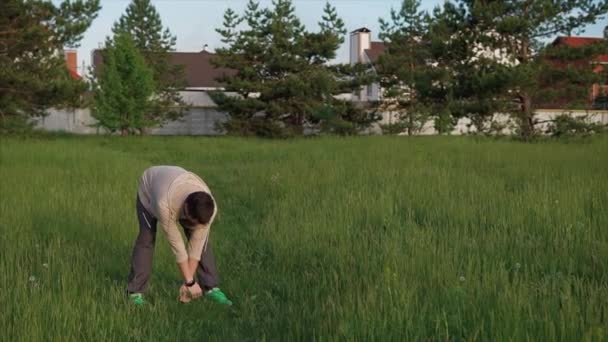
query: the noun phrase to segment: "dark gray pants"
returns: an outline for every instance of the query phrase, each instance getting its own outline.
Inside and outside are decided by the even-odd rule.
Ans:
[[[128,282],[127,291],[130,293],[144,293],[148,288],[149,279],[151,275],[154,250],[156,235],[157,219],[145,209],[137,197],[136,210],[139,223],[139,233],[134,246],[132,256],[130,273],[128,277]],[[219,276],[216,267],[215,260],[209,239],[203,252],[196,272],[199,284],[206,290],[216,287],[219,283]],[[185,235],[189,240],[191,230],[180,221],[184,230]]]

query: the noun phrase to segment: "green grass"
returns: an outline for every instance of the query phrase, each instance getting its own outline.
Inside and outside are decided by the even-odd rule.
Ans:
[[[255,341],[369,340],[386,341],[426,340],[599,341],[608,339],[608,138],[568,144],[549,142],[533,144],[466,138],[429,137],[425,138],[370,137],[272,141],[219,138],[142,138],[50,137],[33,139],[1,138],[0,152],[0,341],[74,340]],[[225,292],[237,303],[231,310],[203,300],[186,305],[177,303],[178,271],[164,237],[159,231],[150,291],[152,305],[142,308],[127,305],[124,294],[131,250],[137,231],[134,206],[138,177],[147,166],[172,163],[196,172],[209,183],[221,210],[211,233]]]

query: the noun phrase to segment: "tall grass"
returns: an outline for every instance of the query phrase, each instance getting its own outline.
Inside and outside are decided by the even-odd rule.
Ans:
[[[285,340],[365,340],[392,341],[419,340],[581,340],[598,341],[608,339],[608,138],[573,144],[551,143],[530,144],[461,138],[329,138],[275,142],[226,138],[119,138],[53,137],[38,139],[1,139],[0,151],[0,341],[73,340]],[[221,210],[211,235],[223,282],[221,287],[237,303],[230,309],[202,300],[184,306],[177,302],[178,272],[164,237],[159,231],[150,296],[152,304],[141,309],[127,304],[124,294],[131,250],[137,231],[134,203],[138,177],[147,166],[165,164],[180,165],[199,174],[209,183]]]

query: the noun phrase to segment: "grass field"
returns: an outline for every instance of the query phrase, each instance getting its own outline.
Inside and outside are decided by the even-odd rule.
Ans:
[[[547,142],[534,144],[467,138],[433,137],[408,139],[392,137],[339,138],[281,141],[246,140],[227,138],[115,138],[67,136],[28,139],[4,138],[0,141],[0,341],[93,340],[299,341],[326,340],[399,341],[421,340],[606,341],[608,337],[608,138],[572,143]],[[149,307],[130,307],[124,297],[130,255],[137,228],[134,206],[138,177],[147,166],[174,163],[199,174],[209,183],[221,209],[211,234],[222,278],[222,288],[237,303],[230,309],[202,300],[186,305],[177,303],[178,271],[162,232],[158,237]]]

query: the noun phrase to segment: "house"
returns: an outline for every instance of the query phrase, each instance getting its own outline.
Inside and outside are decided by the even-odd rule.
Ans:
[[[576,68],[591,68],[596,73],[604,72],[608,66],[608,54],[601,54],[588,59],[566,62],[558,60],[551,60],[552,64],[557,68],[564,68],[570,66]],[[588,106],[595,109],[608,109],[608,78],[602,84],[597,83],[592,85],[589,93]],[[555,47],[564,46],[575,48],[580,48],[594,44],[599,44],[605,42],[606,38],[586,37],[574,37],[568,36],[566,37],[558,37],[550,44]],[[555,101],[547,106],[550,108],[561,108],[566,104],[569,99],[565,98],[560,101]]]
[[[51,131],[59,131],[76,133],[81,134],[94,134],[98,131],[94,126],[95,120],[91,117],[89,108],[49,108],[45,117],[36,119],[34,123],[36,128]],[[76,80],[80,80],[84,78],[78,71],[77,54],[77,50],[64,50],[63,53],[67,69],[71,77]]]
[[[213,67],[211,60],[216,54],[203,50],[199,52],[169,52],[169,61],[174,65],[183,66],[186,88],[179,92],[184,102],[191,107],[181,120],[170,122],[161,127],[151,129],[148,133],[156,135],[217,135],[222,133],[217,129],[217,125],[227,119],[227,115],[217,110],[217,106],[210,97],[209,92],[222,89],[217,79],[223,75],[235,74],[234,70]],[[92,52],[92,63],[95,70],[99,69],[103,64],[101,50],[97,49]]]
[[[375,72],[374,65],[377,61],[380,55],[384,53],[386,49],[384,42],[375,42],[371,40],[371,31],[367,28],[363,27],[350,32],[350,64],[369,64],[374,73]],[[353,99],[355,101],[368,102],[379,101],[381,98],[380,85],[376,83],[364,87],[358,92],[354,94]]]
[[[77,52],[76,50],[64,50],[64,57],[66,64],[67,67],[71,77],[76,80],[81,80],[82,76],[78,73]]]
[[[376,72],[375,65],[381,55],[388,49],[384,42],[372,41],[371,32],[368,28],[363,27],[350,32],[350,63],[355,64],[359,63],[368,64],[372,72]],[[596,116],[593,120],[608,124],[608,115],[605,111],[608,107],[608,80],[603,84],[594,84],[590,90],[590,108],[603,111],[596,113],[590,113]],[[382,90],[378,82],[361,88],[361,91],[355,93],[352,97],[354,101],[367,102],[382,101]],[[606,38],[570,37],[557,37],[553,44],[563,44],[573,47],[578,47],[602,41]],[[540,121],[547,121],[558,115],[563,114],[567,103],[553,103],[538,111],[537,115]],[[608,55],[600,55],[589,61],[580,61],[585,67],[590,64],[598,72],[602,71],[608,63]],[[472,131],[469,119],[464,118],[458,121],[452,134],[460,134]],[[505,57],[503,51],[493,51],[482,47],[475,47],[484,56],[488,54],[502,61]],[[382,113],[381,124],[392,123],[396,118],[395,113]],[[427,122],[421,130],[421,134],[436,134],[432,122]],[[507,115],[496,115],[495,120],[503,124],[509,123],[510,119]],[[579,116],[587,115],[587,109],[577,111],[569,111],[572,115]],[[511,61],[510,64],[516,64],[516,61]],[[538,126],[541,130],[545,128]],[[378,127],[374,130],[378,132]]]
[[[350,63],[354,64],[358,63],[369,64],[371,69],[375,71],[375,64],[378,59],[386,50],[385,42],[371,41],[371,31],[367,28],[363,27],[351,32],[350,37]],[[564,45],[576,48],[604,41],[606,38],[576,37],[557,37],[551,45],[557,46]],[[382,99],[382,94],[379,84],[373,84],[364,88],[353,96],[358,101],[378,101]],[[595,107],[597,100],[608,96],[608,80],[603,84],[594,84],[590,92],[590,104]],[[608,63],[608,55],[595,56],[591,61],[577,61],[578,64],[591,65],[596,72],[602,72]],[[551,103],[547,109],[560,109],[567,104],[563,103]],[[561,65],[557,61],[556,65]],[[605,107],[600,109],[607,109]]]
[[[205,50],[198,52],[169,52],[170,63],[183,66],[186,86],[183,90],[179,92],[184,102],[190,106],[182,119],[170,122],[161,127],[151,129],[148,133],[155,135],[217,135],[222,133],[218,128],[218,124],[227,120],[227,115],[217,110],[217,106],[210,97],[209,92],[222,89],[216,78],[226,74],[231,74],[236,71],[219,68],[215,68],[211,63],[211,59],[216,55]],[[80,134],[95,134],[103,131],[95,126],[96,120],[92,117],[90,108],[62,109],[50,108],[47,113],[48,115],[35,122],[38,128],[51,131],[62,131]],[[78,73],[77,60],[77,51],[67,49],[64,53],[67,68],[74,79],[80,79],[84,78]],[[101,50],[97,49],[92,51],[91,59],[94,70],[98,70],[103,64]]]

